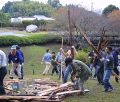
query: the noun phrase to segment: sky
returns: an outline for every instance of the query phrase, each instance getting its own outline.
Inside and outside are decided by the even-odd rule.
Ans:
[[[112,4],[120,8],[120,0],[59,0],[62,5],[71,4],[79,5],[89,10],[91,10],[92,7],[92,10],[96,11],[97,10],[102,10],[110,4]],[[22,1],[20,0],[0,0],[0,8],[1,10],[2,6],[4,6],[5,3],[9,1]],[[37,1],[45,3],[48,1],[46,0],[31,0],[33,1]]]

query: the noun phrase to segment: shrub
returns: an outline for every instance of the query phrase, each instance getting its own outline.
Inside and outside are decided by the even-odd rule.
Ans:
[[[88,53],[82,50],[80,50],[76,56],[75,59],[82,61],[87,64],[89,64],[88,55]]]
[[[34,22],[30,20],[24,20],[23,22],[22,20],[23,27],[25,27],[32,24]]]

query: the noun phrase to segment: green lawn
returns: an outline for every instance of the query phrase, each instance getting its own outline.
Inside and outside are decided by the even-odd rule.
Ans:
[[[25,62],[24,66],[25,70],[25,79],[30,81],[31,80],[35,78],[51,78],[49,79],[57,81],[59,82],[57,75],[53,76],[47,75],[48,76],[43,76],[42,73],[44,69],[44,65],[40,65],[42,64],[40,63],[43,55],[46,49],[46,48],[50,48],[52,52],[53,51],[58,51],[58,50],[60,46],[56,45],[47,45],[45,46],[32,46],[22,47],[22,49],[25,55]],[[115,83],[114,78],[113,80],[113,76],[111,80],[111,81],[115,89],[115,92],[113,93],[106,93],[102,92],[103,88],[103,86],[96,84],[98,83],[94,80],[89,79],[85,84],[85,87],[91,91],[84,96],[74,96],[76,95],[67,98],[63,101],[66,102],[120,102],[120,84]],[[7,54],[8,52],[8,48],[0,48],[3,49]],[[33,70],[34,68],[34,72],[35,72],[33,76]],[[5,78],[8,78],[8,74],[7,77]],[[8,69],[9,71],[9,68]]]

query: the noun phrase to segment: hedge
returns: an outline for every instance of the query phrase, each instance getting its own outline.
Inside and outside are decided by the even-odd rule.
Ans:
[[[35,35],[23,37],[13,36],[1,36],[0,39],[0,46],[7,46],[15,44],[22,45],[31,45],[36,44],[37,45],[41,44],[54,43],[59,43],[60,41],[60,37],[55,35],[43,34],[37,34]]]

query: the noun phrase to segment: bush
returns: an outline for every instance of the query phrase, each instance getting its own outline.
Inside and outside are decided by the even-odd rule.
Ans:
[[[75,58],[76,59],[82,61],[87,64],[89,64],[88,55],[88,53],[82,50],[80,50]]]
[[[30,20],[24,20],[23,22],[22,20],[23,27],[27,28],[26,27],[26,26],[30,25],[34,22]]]
[[[33,44],[37,45],[41,44],[54,43],[59,43],[60,41],[60,40],[59,36],[54,35],[42,34],[38,34],[36,35],[28,36],[24,37],[10,36],[1,36],[0,39],[0,46],[7,46],[15,44],[22,45],[33,45]]]

